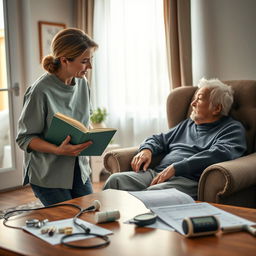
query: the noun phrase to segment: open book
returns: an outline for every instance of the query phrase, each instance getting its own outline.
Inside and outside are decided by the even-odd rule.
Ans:
[[[60,113],[56,113],[53,117],[45,138],[47,141],[56,145],[60,145],[63,141],[69,134],[71,137],[71,141],[70,143],[75,145],[83,143],[87,141],[91,141],[94,143],[81,152],[80,155],[93,156],[100,155],[102,154],[114,135],[117,129],[109,128],[105,128],[89,129],[80,122],[70,117]]]
[[[207,203],[197,203],[188,195],[173,188],[169,189],[144,191],[128,192],[132,195],[136,197],[143,202],[146,207],[156,214],[157,214],[160,219],[168,225],[172,227],[177,231],[182,234],[184,234],[182,227],[182,222],[185,217],[195,217],[202,216],[213,215],[218,217],[220,222],[221,228],[227,228],[239,226],[244,225],[253,225],[254,223],[250,221],[227,212]]]

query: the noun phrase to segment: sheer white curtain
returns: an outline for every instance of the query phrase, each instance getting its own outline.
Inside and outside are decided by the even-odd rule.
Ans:
[[[92,89],[93,103],[94,107],[106,107],[109,114],[108,117],[107,125],[118,129],[116,136],[114,141],[122,146],[130,146],[137,145],[143,141],[147,136],[167,130],[166,109],[165,110],[166,98],[170,89],[168,77],[163,10],[163,1],[159,0],[95,0],[94,25],[94,40],[99,44],[99,48],[95,54],[95,58],[92,85]]]

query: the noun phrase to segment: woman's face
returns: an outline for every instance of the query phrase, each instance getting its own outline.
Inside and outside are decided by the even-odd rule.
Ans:
[[[92,68],[91,63],[92,55],[92,51],[91,49],[87,49],[84,53],[79,56],[72,61],[67,61],[66,71],[68,72],[68,76],[73,77],[81,78],[85,76],[87,72],[87,70]]]

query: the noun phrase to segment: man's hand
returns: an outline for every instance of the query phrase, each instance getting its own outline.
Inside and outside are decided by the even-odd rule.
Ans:
[[[173,166],[171,165],[170,165],[157,175],[152,181],[150,185],[151,186],[157,184],[162,183],[169,179],[175,175],[175,170]]]
[[[57,155],[74,156],[78,156],[80,153],[82,151],[88,147],[92,144],[92,141],[88,141],[84,143],[75,145],[70,144],[71,137],[69,136],[67,136],[65,140],[61,143],[61,145],[57,147],[56,153]]]
[[[133,171],[138,172],[140,169],[142,164],[144,164],[143,169],[145,171],[146,171],[148,167],[151,162],[152,156],[152,152],[148,149],[143,149],[143,150],[138,153],[138,154],[134,156],[131,162],[131,166],[133,170]]]

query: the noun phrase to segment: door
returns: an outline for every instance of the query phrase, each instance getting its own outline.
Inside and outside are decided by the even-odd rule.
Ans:
[[[17,122],[22,105],[22,97],[23,93],[20,89],[23,80],[21,67],[23,67],[21,49],[21,32],[18,12],[19,8],[19,0],[0,0],[0,190],[7,189],[19,186],[22,184],[22,153],[17,146],[15,142],[15,138],[17,134]]]

